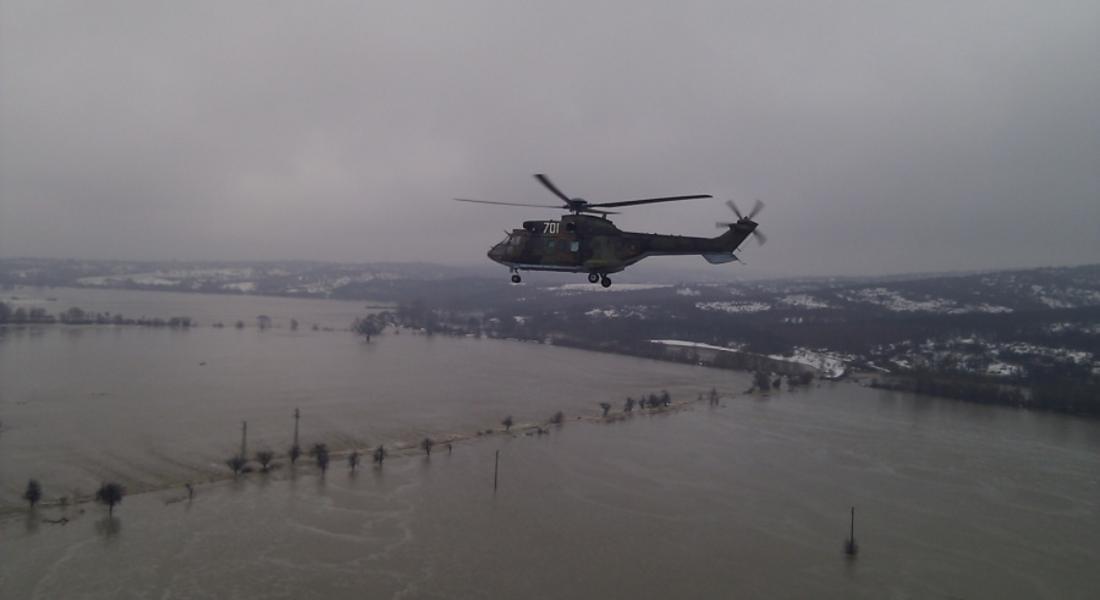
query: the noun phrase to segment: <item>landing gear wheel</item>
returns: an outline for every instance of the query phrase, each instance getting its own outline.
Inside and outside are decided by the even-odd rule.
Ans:
[[[596,273],[589,273],[588,276],[588,282],[594,284],[600,281],[600,275]]]
[[[511,282],[515,284],[519,284],[522,280],[519,274],[513,274],[511,277]]]
[[[602,276],[600,280],[600,285],[605,288],[609,288],[610,287],[612,283],[610,279],[606,276]]]

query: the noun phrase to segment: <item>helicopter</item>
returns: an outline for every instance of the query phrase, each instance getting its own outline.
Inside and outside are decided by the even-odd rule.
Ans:
[[[557,220],[533,220],[523,222],[522,228],[515,229],[502,241],[489,249],[488,258],[509,268],[512,283],[521,283],[520,270],[587,273],[588,281],[608,289],[612,283],[608,275],[621,271],[646,257],[660,255],[702,255],[710,264],[721,264],[739,260],[734,252],[750,234],[762,245],[767,239],[752,219],[763,209],[763,203],[757,200],[751,211],[744,216],[732,201],[725,202],[738,218],[735,222],[717,222],[717,226],[728,230],[716,237],[709,238],[629,232],[618,229],[607,216],[619,213],[603,209],[646,204],[708,198],[714,197],[706,194],[658,197],[605,203],[590,203],[581,198],[571,198],[564,193],[544,174],[536,174],[535,178],[552,193],[563,201],[563,205],[543,205],[455,198],[456,201],[496,205],[562,209],[570,212]]]

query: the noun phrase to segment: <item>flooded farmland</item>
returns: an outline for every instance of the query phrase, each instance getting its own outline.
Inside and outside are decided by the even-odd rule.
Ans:
[[[366,309],[362,303],[61,289],[19,291],[24,301],[58,311],[73,305],[135,316],[193,316],[200,324],[188,330],[56,325],[0,329],[0,592],[11,598],[101,597],[278,598],[934,597],[1089,598],[1100,588],[1093,566],[1100,558],[1100,422],[967,404],[832,383],[763,398],[743,395],[748,374],[517,342],[388,333],[367,343],[342,329]],[[350,473],[339,454],[324,477],[305,458],[292,469],[284,458],[298,407],[303,447],[321,441],[338,451],[384,445],[394,452],[381,468],[366,464]],[[625,397],[668,390],[675,401],[690,400],[714,386],[725,395],[718,408],[695,402],[685,410],[601,423],[598,403],[609,402],[617,414]],[[223,462],[240,448],[240,421],[248,421],[248,450],[273,449],[280,468],[231,479]],[[131,491],[111,519],[99,505],[77,502],[106,480],[120,481]],[[19,497],[29,477],[42,481],[47,505],[28,515]],[[861,554],[851,561],[841,551],[853,504]],[[544,422],[558,410],[566,421],[543,436],[525,434],[524,425]],[[415,446],[424,437],[462,440],[425,456]],[[512,415],[519,433],[474,434],[499,425]],[[275,327],[262,331],[251,325],[258,314],[270,314]],[[493,463],[500,451],[500,488],[493,493]],[[244,329],[209,327],[246,319]],[[194,500],[186,500],[185,482],[196,483]]]

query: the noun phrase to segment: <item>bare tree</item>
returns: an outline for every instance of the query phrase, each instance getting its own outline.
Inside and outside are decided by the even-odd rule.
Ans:
[[[270,464],[274,457],[274,452],[269,450],[261,450],[256,453],[255,457],[257,462],[260,463],[261,467],[264,472],[268,472]]]
[[[513,426],[514,422],[512,416],[508,415],[505,419],[502,420],[501,424],[505,426],[506,431],[510,431],[510,427]]]
[[[425,451],[427,456],[430,457],[432,449],[435,443],[430,437],[426,437],[421,441],[420,447]]]
[[[364,337],[368,343],[372,336],[380,334],[384,330],[385,324],[384,320],[378,315],[372,314],[361,318],[356,318],[352,325],[352,331]]]
[[[256,317],[257,325],[260,330],[265,330],[271,327],[272,321],[270,317],[266,315],[260,315]]]
[[[602,416],[606,418],[611,407],[610,403],[606,402],[601,402],[599,405],[602,411]]]
[[[386,456],[386,451],[381,443],[373,452],[373,459],[375,463],[381,466],[383,463]]]
[[[94,496],[97,502],[107,505],[109,510],[109,516],[113,516],[113,509],[115,505],[120,503],[125,494],[125,490],[120,484],[113,482],[108,482],[101,485]]]
[[[624,412],[632,412],[635,404],[635,400],[631,397],[628,397],[624,404]]]
[[[315,443],[310,452],[323,474],[326,472],[329,462],[329,451],[326,444],[322,443]]]
[[[353,450],[347,457],[348,463],[350,470],[355,471],[360,461],[360,455],[357,450]]]
[[[297,459],[301,456],[301,448],[297,444],[293,444],[289,451],[288,455],[291,461],[292,465],[296,463]]]
[[[560,425],[564,422],[564,416],[562,411],[558,411],[551,417],[550,422],[551,424]]]
[[[247,464],[247,461],[243,456],[236,455],[226,460],[226,465],[233,471],[234,477],[237,477]]]
[[[34,479],[30,479],[26,487],[23,497],[28,502],[31,509],[33,509],[40,500],[42,496],[41,486],[38,481]]]

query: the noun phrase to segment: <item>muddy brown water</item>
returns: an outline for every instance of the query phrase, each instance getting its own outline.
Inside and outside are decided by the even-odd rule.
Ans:
[[[57,296],[55,304],[158,316],[180,313],[160,300],[187,304],[201,321],[250,319],[249,328],[175,330],[56,326],[0,330],[0,597],[317,598],[654,598],[773,597],[1094,598],[1100,588],[1100,423],[1068,417],[965,404],[832,383],[762,399],[730,394],[717,409],[702,403],[674,414],[642,416],[605,424],[571,418],[596,415],[603,400],[619,409],[624,398],[665,389],[681,400],[713,387],[732,394],[748,386],[744,374],[517,342],[387,334],[367,344],[342,331],[287,330],[288,318],[339,328],[364,309],[361,303],[98,291],[94,308],[84,290],[18,291],[28,303]],[[414,451],[396,452],[381,469],[364,464],[353,475],[338,458],[323,478],[308,462],[228,480],[221,462],[240,447],[240,420],[248,420],[249,448],[284,451],[290,441],[293,408],[302,408],[301,443],[324,442],[335,448],[412,445],[424,437],[471,436],[426,458]],[[87,496],[101,480],[116,479],[133,489],[109,520],[97,505],[46,506],[29,515],[18,502],[29,477],[42,480],[47,499]],[[546,436],[472,435],[511,415],[518,424],[542,422],[559,409],[567,422]],[[848,561],[842,553],[850,505],[855,505],[860,557]],[[273,315],[277,329],[257,331],[251,313]],[[492,492],[493,454],[501,451],[501,489]],[[189,503],[181,483],[205,481]]]

